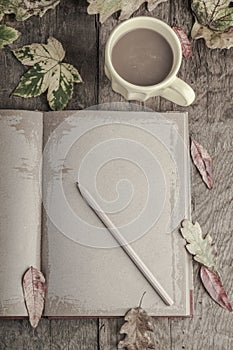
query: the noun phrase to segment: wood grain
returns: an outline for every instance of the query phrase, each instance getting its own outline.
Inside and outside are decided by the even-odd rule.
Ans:
[[[51,337],[50,335],[51,343],[51,350],[98,350],[98,336],[97,327],[98,319],[89,319],[82,319],[68,320],[64,319],[58,320],[51,320]]]
[[[233,300],[233,262],[232,258],[233,244],[233,228],[232,213],[233,209],[232,192],[233,155],[232,157],[233,142],[232,99],[233,75],[232,58],[233,50],[208,50],[203,40],[192,41],[193,58],[183,60],[179,75],[192,86],[196,93],[196,100],[193,105],[185,109],[189,114],[190,133],[195,139],[206,147],[214,160],[214,188],[210,192],[204,185],[196,169],[192,168],[193,175],[192,196],[193,219],[199,221],[205,233],[209,232],[214,238],[219,255],[218,264],[224,286],[228,292],[230,300]],[[111,31],[118,23],[118,15],[113,15],[101,26],[95,16],[86,15],[87,2],[83,0],[63,0],[55,11],[49,11],[42,19],[34,17],[24,22],[16,22],[12,16],[7,16],[5,22],[13,25],[23,34],[12,47],[17,47],[34,42],[45,42],[49,35],[54,36],[63,43],[66,53],[66,61],[78,67],[85,83],[74,87],[74,96],[66,109],[79,109],[99,103],[125,101],[122,97],[112,91],[110,82],[105,76],[103,68],[104,60],[104,46]],[[51,320],[43,319],[35,331],[31,329],[27,320],[0,320],[0,350],[15,350],[33,349],[54,350],[115,350],[120,337],[119,330],[124,320],[120,319],[99,319]],[[193,319],[154,319],[155,334],[158,350],[231,350],[233,346],[233,322],[232,315],[218,306],[209,298],[200,282],[198,264],[194,265],[194,302],[195,314]],[[0,108],[13,108],[49,110],[45,96],[32,99],[24,99],[10,95],[25,69],[13,56],[9,49],[0,50],[0,67],[1,71],[0,88]],[[142,6],[135,15],[148,15],[162,19],[171,25],[180,25],[190,34],[193,20],[190,9],[190,0],[171,0],[160,5],[151,14],[146,10],[146,6]],[[161,98],[157,97],[149,100],[144,106],[156,110],[185,110],[175,105]]]
[[[28,320],[0,320],[0,350],[24,350],[28,349],[39,350],[51,350],[50,327],[50,321],[46,319],[42,319],[35,331],[29,324]]]

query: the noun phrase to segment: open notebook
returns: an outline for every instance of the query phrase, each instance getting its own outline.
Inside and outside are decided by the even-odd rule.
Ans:
[[[192,265],[179,231],[180,222],[185,218],[190,219],[190,192],[188,118],[187,113],[118,112],[114,111],[87,111],[43,112],[0,110],[0,144],[1,148],[0,189],[1,200],[0,207],[0,317],[19,317],[27,315],[21,284],[22,276],[29,266],[40,268],[46,277],[47,287],[44,315],[54,317],[85,316],[122,316],[129,308],[137,306],[142,295],[146,291],[142,306],[153,316],[186,316],[192,313]],[[131,245],[174,301],[173,306],[167,306],[153,289],[80,195],[76,187],[77,180],[88,190]]]

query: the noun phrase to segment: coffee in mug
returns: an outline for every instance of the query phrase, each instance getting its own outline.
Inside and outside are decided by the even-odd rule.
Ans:
[[[155,31],[150,29],[138,28],[123,35],[115,44],[112,51],[112,64],[117,73],[125,80],[133,84],[141,86],[148,86],[155,85],[163,81],[171,71],[173,63],[173,52],[167,40],[161,35]]]
[[[177,36],[172,29],[172,28],[162,21],[151,17],[142,16],[133,18],[123,22],[114,29],[107,42],[105,50],[105,72],[107,76],[111,81],[113,90],[121,94],[128,100],[135,100],[144,101],[153,96],[161,96],[181,106],[188,106],[195,100],[195,93],[191,87],[177,76],[182,60],[182,52],[181,45]]]

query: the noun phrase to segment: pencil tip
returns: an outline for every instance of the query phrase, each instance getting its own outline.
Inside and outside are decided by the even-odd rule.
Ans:
[[[75,184],[76,184],[76,187],[81,196],[84,197],[83,192],[83,188],[81,184],[77,181]]]
[[[79,193],[81,194],[79,183],[78,180],[75,184],[77,189],[78,189]]]

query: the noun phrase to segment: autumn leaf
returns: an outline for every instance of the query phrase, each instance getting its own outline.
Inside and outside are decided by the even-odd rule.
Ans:
[[[45,288],[46,290],[45,283],[45,279],[42,273],[37,269],[31,266],[25,273],[23,277],[23,289],[26,306],[28,311],[29,319],[30,323],[33,328],[36,328],[38,324],[42,314],[44,308]]]
[[[204,181],[209,189],[212,189],[213,185],[213,167],[212,160],[209,154],[205,148],[192,138],[191,145],[191,155],[194,163],[201,175]]]
[[[197,39],[204,38],[207,46],[212,49],[224,49],[224,48],[228,49],[232,47],[233,47],[233,27],[230,27],[228,31],[223,32],[219,32],[211,30],[206,27],[202,25],[201,25],[196,21],[192,29],[192,33],[191,34],[194,39]]]
[[[126,321],[123,325],[120,330],[120,334],[125,334],[125,338],[121,341],[120,341],[118,345],[118,349],[123,349],[125,348],[129,350],[140,350],[155,349],[155,340],[154,340],[152,320],[150,316],[141,307],[137,307],[129,310],[125,316],[125,321]]]
[[[216,270],[216,254],[213,248],[212,239],[208,233],[203,239],[201,228],[197,221],[194,225],[190,220],[184,220],[181,224],[181,228],[180,230],[183,237],[187,243],[186,248],[189,253],[193,255],[195,260],[200,263],[212,270]]]
[[[47,10],[52,9],[53,9],[59,4],[60,0],[33,0],[35,1],[29,0],[0,0],[0,20],[3,18],[4,14],[15,14],[16,20],[18,21],[22,21],[34,15],[37,15],[41,17],[45,14]]]
[[[18,38],[20,33],[18,31],[11,27],[4,25],[0,25],[0,48],[2,48],[6,45],[8,45],[12,43]]]
[[[204,38],[208,47],[213,48],[229,48],[233,46],[232,28],[233,26],[233,8],[231,5],[232,1],[228,0],[192,0],[192,9],[194,13],[195,17],[195,23],[193,27],[191,35],[195,39]]]
[[[202,231],[200,226],[197,222],[194,224],[188,220],[184,220],[181,225],[182,225],[180,230],[183,237],[187,242],[186,247],[189,253],[193,255],[195,260],[201,264],[200,275],[202,282],[205,288],[213,300],[217,302],[221,306],[227,310],[232,311],[232,307],[230,303],[216,268],[216,261],[217,259],[215,250],[213,249],[212,238],[208,233],[203,239],[202,235]]]
[[[229,0],[192,0],[192,9],[199,23],[206,26],[210,29],[223,32],[233,25],[233,9],[230,5],[231,1]]]
[[[185,58],[189,58],[192,57],[192,50],[190,42],[186,34],[182,28],[178,26],[176,26],[172,28],[178,37],[180,41],[182,49],[182,53]]]
[[[67,105],[73,94],[73,84],[82,82],[81,76],[75,67],[69,64],[62,62],[65,56],[65,52],[60,42],[54,38],[50,37],[47,44],[42,44],[36,43],[28,45],[13,51],[14,54],[23,65],[32,66],[22,77],[13,94],[25,98],[39,96],[47,90],[47,99],[52,110],[61,110]]]
[[[223,286],[220,278],[217,273],[212,271],[206,267],[205,266],[201,266],[200,273],[201,279],[204,286],[207,291],[213,300],[217,302],[220,306],[232,312],[232,307],[225,290]]]
[[[146,2],[148,5],[148,10],[151,11],[156,8],[159,4],[168,1],[166,0],[87,0],[89,4],[87,11],[88,11],[88,14],[100,14],[100,22],[102,23],[109,17],[114,13],[118,11],[121,11],[120,20],[128,19],[142,4]]]

